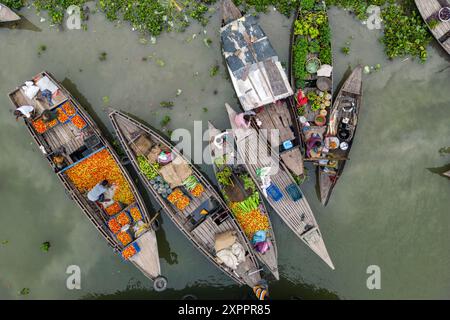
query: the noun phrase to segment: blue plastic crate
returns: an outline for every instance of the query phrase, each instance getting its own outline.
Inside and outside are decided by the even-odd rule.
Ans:
[[[267,194],[276,202],[282,199],[283,197],[283,195],[279,188],[274,184],[272,182],[271,184],[266,190]]]

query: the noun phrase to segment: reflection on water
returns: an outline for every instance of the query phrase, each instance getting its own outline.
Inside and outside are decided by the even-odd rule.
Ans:
[[[0,28],[13,29],[24,30],[28,31],[41,32],[42,30],[25,17],[21,15],[20,14],[21,20],[9,22],[0,23]]]
[[[236,300],[256,300],[252,290],[247,287],[240,287],[236,285],[212,287],[210,283],[204,283],[200,282],[187,286],[181,290],[168,289],[162,293],[157,293],[144,287],[141,282],[131,279],[125,290],[117,290],[116,292],[107,294],[99,293],[89,293],[80,299],[138,299],[171,299],[175,300],[186,299],[194,299],[219,300],[225,298]],[[269,287],[269,294],[276,299],[307,300],[319,300],[323,299],[330,300],[336,300],[340,298],[337,295],[324,289],[320,289],[307,285],[295,285],[291,282],[285,279],[281,279]],[[285,288],[293,289],[286,292]]]

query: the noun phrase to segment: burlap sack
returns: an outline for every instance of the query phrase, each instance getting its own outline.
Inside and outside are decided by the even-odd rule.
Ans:
[[[137,156],[142,156],[146,157],[149,153],[152,148],[153,144],[153,143],[149,137],[144,135],[141,135],[138,139],[131,144],[131,147],[134,152]]]
[[[178,186],[181,186],[183,181],[175,170],[173,163],[169,163],[169,164],[163,166],[159,171],[160,174],[163,178],[169,185],[172,189]]]
[[[175,171],[180,179],[183,181],[192,175],[192,170],[190,166],[184,159],[180,157],[176,157],[172,163],[173,166]]]
[[[161,152],[161,148],[159,146],[155,145],[148,154],[147,157],[147,158],[150,163],[154,163],[157,162],[158,157]]]
[[[235,232],[230,230],[219,234],[216,234],[215,241],[215,251],[218,252],[222,250],[230,247],[236,242],[237,238],[235,235]]]

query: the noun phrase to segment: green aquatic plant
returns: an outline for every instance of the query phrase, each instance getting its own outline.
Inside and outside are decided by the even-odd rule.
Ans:
[[[18,293],[21,295],[28,295],[30,293],[30,289],[28,288],[24,288]]]
[[[46,252],[48,252],[51,245],[50,246],[50,242],[47,241],[47,242],[42,243],[40,249],[41,247],[41,251]]]
[[[384,35],[381,40],[385,47],[385,51],[388,57],[392,58],[410,55],[414,57],[418,57],[424,63],[427,59],[427,52],[426,48],[431,40],[431,37],[425,24],[420,16],[414,11],[408,15],[405,10],[405,8],[399,5],[392,4],[382,10],[382,17],[385,22],[385,26]]]
[[[165,115],[161,121],[160,123],[162,127],[163,127],[167,126],[170,122],[171,121],[171,117],[167,115]]]
[[[105,52],[101,52],[99,55],[99,60],[101,61],[105,61],[107,58],[107,53]]]
[[[164,108],[170,108],[174,106],[174,102],[170,101],[162,101],[161,103],[160,101],[160,106]]]
[[[2,3],[8,7],[12,9],[14,9],[18,10],[22,8],[25,4],[25,0],[1,0],[0,3]]]
[[[346,46],[341,48],[341,52],[346,55],[349,55],[350,53],[350,47]]]
[[[211,77],[215,77],[219,72],[219,70],[220,70],[218,65],[215,65],[211,67],[210,70],[210,75]]]
[[[47,49],[46,45],[40,45],[38,48],[38,56],[42,56],[40,55],[47,50]]]

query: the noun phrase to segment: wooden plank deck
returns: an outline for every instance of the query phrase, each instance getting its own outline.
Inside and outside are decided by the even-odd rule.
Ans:
[[[278,149],[283,142],[288,140],[292,141],[296,139],[293,129],[294,125],[290,112],[285,102],[280,106],[273,104],[265,106],[257,113],[257,117],[262,123],[259,128],[267,130],[267,136],[266,132],[262,131],[269,142],[275,149]],[[287,167],[296,175],[301,176],[304,172],[303,158],[299,144],[292,149],[281,154],[281,158]],[[273,142],[271,134],[272,130],[278,130],[279,134],[279,139],[278,143]]]
[[[80,130],[77,128],[71,122],[67,122],[69,123],[57,125],[51,129],[46,131],[42,136],[48,143],[53,151],[63,146],[66,150],[66,154],[69,155],[84,145],[84,140]]]
[[[420,13],[425,21],[428,25],[432,19],[438,19],[438,13],[441,8],[446,6],[450,7],[450,1],[446,0],[415,0],[416,5]],[[443,48],[450,54],[450,21],[443,22],[439,21],[436,27],[430,30],[434,36]]]
[[[141,249],[140,252],[131,257],[130,261],[134,264],[146,275],[151,278],[155,278],[161,274],[161,270],[160,266],[158,250],[156,235],[153,230],[149,230],[142,235],[135,241]]]

